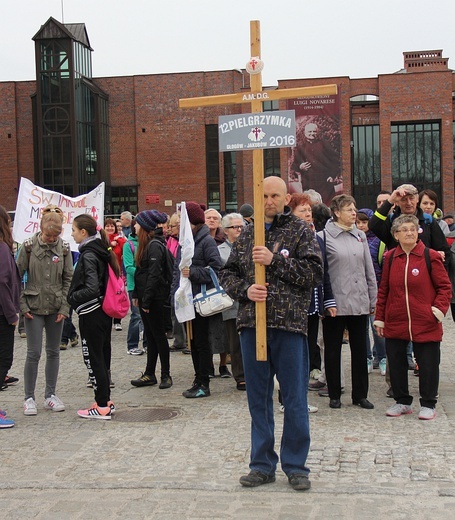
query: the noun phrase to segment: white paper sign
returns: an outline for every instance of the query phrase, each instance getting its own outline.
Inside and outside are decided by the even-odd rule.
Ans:
[[[26,178],[21,178],[13,229],[13,238],[17,243],[22,243],[40,230],[40,222],[43,208],[50,204],[56,205],[63,211],[64,219],[62,238],[69,242],[72,251],[77,251],[78,247],[71,236],[72,224],[75,217],[80,214],[90,214],[102,227],[104,223],[104,204],[105,182],[101,183],[89,193],[72,198],[54,191],[39,187]]]

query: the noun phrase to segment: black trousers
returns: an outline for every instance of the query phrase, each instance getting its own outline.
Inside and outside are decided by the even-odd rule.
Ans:
[[[209,386],[210,381],[209,376],[212,366],[212,352],[209,339],[209,323],[210,317],[202,317],[196,311],[195,318],[191,321],[193,337],[191,341],[191,352],[196,381],[205,386]]]
[[[4,315],[0,315],[0,384],[3,385],[6,376],[12,365],[13,361],[14,335],[15,326],[8,323]]]
[[[225,330],[229,346],[229,350],[231,355],[231,366],[232,372],[236,382],[244,382],[245,380],[242,355],[240,341],[240,337],[236,327],[236,318],[224,321]]]
[[[105,407],[110,399],[110,391],[108,370],[110,370],[111,354],[111,344],[112,318],[106,315],[101,307],[87,314],[81,314],[79,317],[79,324],[82,347],[83,358],[88,370],[90,379],[94,388],[95,398],[98,406]]]
[[[309,369],[310,373],[313,369],[321,370],[321,356],[320,349],[317,342],[318,335],[319,323],[320,319],[318,313],[316,313],[308,316],[308,334],[307,334],[309,350]]]
[[[145,313],[142,308],[141,303],[139,299],[139,307],[144,329],[147,339],[147,364],[145,374],[152,376],[155,375],[157,361],[159,356],[161,367],[161,376],[170,375],[170,355],[169,344],[166,335],[166,316],[169,309],[165,309],[165,300],[154,300],[151,302],[149,312]]]
[[[352,395],[352,400],[357,401],[363,398],[367,398],[369,384],[368,379],[367,356],[366,334],[368,319],[368,315],[361,315],[355,316],[350,315],[346,316],[326,317],[323,320],[323,331],[325,348],[324,354],[326,378],[330,399],[340,399],[341,393],[341,378],[340,374],[341,364],[341,352],[344,328],[347,327],[349,334],[349,342],[351,353]]]
[[[419,382],[420,402],[421,406],[431,408],[436,408],[439,380],[440,348],[440,342],[417,343],[413,341],[414,355],[419,368]],[[408,370],[407,351],[408,340],[390,339],[386,338],[385,343],[391,383],[394,397],[397,403],[409,405],[413,402],[413,397],[409,394],[408,381]]]

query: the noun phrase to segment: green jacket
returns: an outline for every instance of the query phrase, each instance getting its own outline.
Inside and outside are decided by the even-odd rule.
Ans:
[[[135,256],[137,252],[138,246],[138,240],[137,236],[130,235],[127,241],[123,247],[123,264],[124,270],[126,274],[127,284],[127,291],[133,291],[135,286],[135,270],[136,272]]]
[[[69,317],[69,305],[66,300],[73,273],[72,255],[68,245],[60,237],[55,244],[47,244],[42,241],[38,233],[26,240],[20,249],[17,262],[21,278],[27,270],[28,275],[26,287],[21,290],[20,310],[23,314],[27,312],[40,315],[62,314]]]

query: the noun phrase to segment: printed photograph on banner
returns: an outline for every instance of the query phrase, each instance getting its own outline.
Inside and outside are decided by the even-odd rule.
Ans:
[[[100,184],[90,192],[73,198],[54,191],[39,187],[26,178],[21,178],[18,196],[13,229],[13,239],[20,244],[40,231],[40,223],[43,209],[50,204],[57,206],[62,210],[64,221],[62,238],[69,243],[72,251],[77,251],[78,247],[71,235],[73,219],[80,214],[90,214],[102,227],[104,222],[104,205],[105,183]]]
[[[313,97],[287,100],[287,109],[295,110],[296,126],[296,146],[290,150],[288,160],[288,187],[289,193],[299,193],[312,188],[321,195],[324,204],[329,206],[332,198],[336,195],[343,193],[343,183],[341,165],[340,99],[338,95],[325,95]]]

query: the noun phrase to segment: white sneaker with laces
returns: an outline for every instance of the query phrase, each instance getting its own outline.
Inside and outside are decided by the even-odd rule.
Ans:
[[[318,412],[318,407],[312,405],[308,405],[308,413],[314,413]]]
[[[36,403],[33,398],[28,398],[24,403],[23,407],[24,413],[24,415],[28,416],[32,416],[37,415],[37,408]]]
[[[115,323],[114,325],[114,329],[117,331],[122,331],[122,325],[119,323]]]
[[[435,418],[436,417],[436,413],[435,409],[427,407],[421,407],[420,411],[418,415],[418,418],[422,420],[431,420]]]
[[[62,401],[55,395],[51,395],[51,397],[45,399],[44,406],[45,409],[49,409],[55,412],[60,412],[65,410],[65,407]]]
[[[412,413],[412,409],[410,405],[401,404],[399,403],[395,403],[395,404],[388,408],[386,412],[386,415],[390,417],[397,417],[404,414],[410,414]]]

